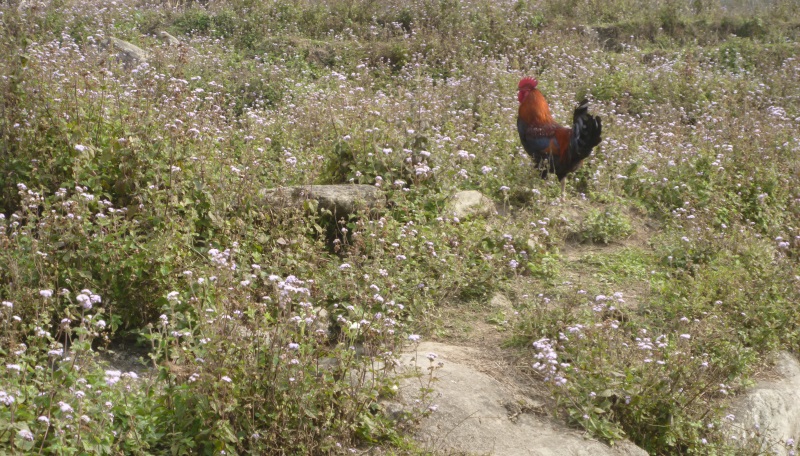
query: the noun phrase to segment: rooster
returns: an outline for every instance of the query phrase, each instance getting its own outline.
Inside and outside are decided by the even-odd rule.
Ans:
[[[517,122],[518,132],[524,149],[533,159],[543,178],[547,177],[548,173],[555,173],[561,183],[562,201],[565,193],[565,178],[567,174],[576,170],[584,159],[590,155],[593,148],[601,142],[602,125],[600,117],[588,115],[588,100],[581,101],[573,114],[573,123],[572,128],[563,127],[555,122],[543,94],[536,88],[538,81],[532,78],[526,77],[519,82],[518,89],[519,110]]]

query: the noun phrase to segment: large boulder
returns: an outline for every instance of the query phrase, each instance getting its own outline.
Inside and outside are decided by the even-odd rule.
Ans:
[[[372,212],[381,210],[386,204],[385,198],[376,187],[367,185],[314,185],[312,186],[296,186],[262,190],[260,194],[265,205],[274,208],[284,208],[288,207],[303,208],[316,208],[329,211],[338,219],[362,211]],[[309,206],[305,201],[314,202]]]
[[[785,444],[790,439],[800,440],[800,362],[789,352],[779,352],[776,359],[774,373],[769,380],[760,381],[742,396],[736,399],[730,411],[734,421],[728,425],[728,434],[742,442],[765,437],[772,444],[769,454],[788,455],[793,448]]]
[[[443,364],[434,373],[433,392],[429,397],[436,410],[420,423],[416,437],[432,449],[501,456],[535,455],[540,456],[647,456],[645,451],[629,442],[620,442],[612,447],[588,438],[581,432],[553,420],[540,410],[543,405],[532,403],[513,391],[511,385],[505,384],[469,365],[466,360],[476,360],[476,349],[429,342],[419,344],[414,352],[402,355],[399,370],[412,372],[418,367],[424,374],[431,365]],[[388,406],[389,413],[400,414],[394,409],[404,405],[410,407],[419,406],[415,394],[429,377],[424,375],[420,378],[411,377],[401,381],[401,403]],[[427,357],[430,352],[439,356],[431,362]]]

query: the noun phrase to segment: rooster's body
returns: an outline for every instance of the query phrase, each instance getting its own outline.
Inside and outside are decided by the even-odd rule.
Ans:
[[[588,100],[583,100],[574,111],[572,128],[563,127],[553,120],[549,107],[541,92],[536,88],[537,80],[525,78],[520,81],[518,98],[520,103],[517,124],[520,139],[525,150],[532,158],[541,172],[541,177],[545,178],[550,173],[555,173],[562,185],[562,199],[564,194],[566,174],[576,170],[584,159],[590,155],[593,148],[601,142],[602,125],[599,117],[588,114]]]

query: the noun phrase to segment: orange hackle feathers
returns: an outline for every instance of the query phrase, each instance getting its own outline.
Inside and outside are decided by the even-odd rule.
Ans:
[[[529,124],[544,125],[554,124],[555,123],[550,113],[549,107],[543,95],[536,88],[538,81],[530,77],[526,77],[521,80],[518,85],[519,89],[518,99],[520,104],[519,113],[520,117]]]

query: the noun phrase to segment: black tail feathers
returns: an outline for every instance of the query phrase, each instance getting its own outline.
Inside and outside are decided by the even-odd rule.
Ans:
[[[589,156],[593,148],[601,142],[602,124],[600,117],[588,114],[588,100],[585,99],[580,102],[573,115],[573,129],[571,141],[571,147],[579,159],[583,159]]]

